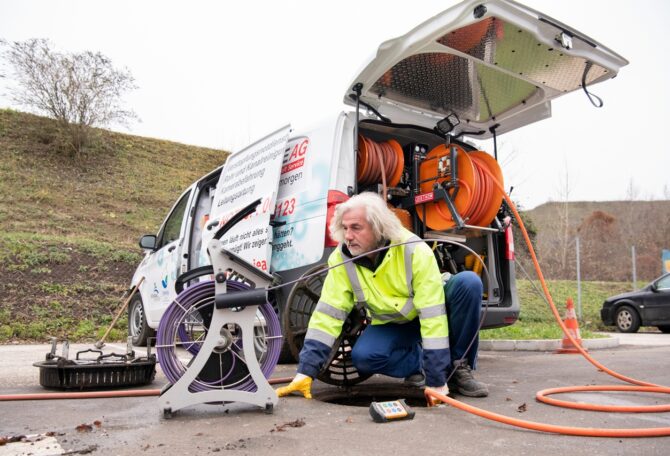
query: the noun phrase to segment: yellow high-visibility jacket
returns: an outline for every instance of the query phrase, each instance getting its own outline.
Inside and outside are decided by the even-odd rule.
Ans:
[[[431,250],[420,238],[405,229],[402,238],[390,242],[394,244],[415,241],[380,252],[384,257],[375,270],[350,262],[330,270],[325,280],[320,299],[311,317],[300,357],[299,372],[315,377],[321,368],[340,333],[344,322],[356,303],[363,304],[372,325],[391,323],[406,323],[418,317],[420,321],[421,335],[424,353],[424,366],[428,385],[437,386],[444,384],[445,370],[449,360],[447,323],[444,292],[438,265]],[[337,265],[350,258],[341,244],[330,256],[328,262],[329,266]]]

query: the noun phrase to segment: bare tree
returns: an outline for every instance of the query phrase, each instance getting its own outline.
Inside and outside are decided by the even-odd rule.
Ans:
[[[569,198],[572,191],[572,185],[566,163],[562,175],[560,176],[558,188],[559,197],[556,202],[551,202],[553,226],[549,232],[538,233],[538,247],[545,263],[548,276],[554,278],[570,279],[574,277],[575,268],[574,253],[574,238],[575,234],[571,217],[571,205]]]
[[[582,272],[584,280],[616,280],[620,281],[629,279],[629,268],[621,265],[629,263],[623,260],[628,258],[628,251],[622,244],[617,218],[599,209],[591,213],[581,224],[578,229],[582,247]]]
[[[9,43],[5,41],[0,41],[3,49],[2,55],[12,68],[15,85],[9,87],[13,101],[30,109],[58,120],[60,128],[65,134],[70,150],[76,155],[81,154],[90,143],[92,126],[108,126],[113,123],[124,124],[137,117],[133,111],[124,109],[121,103],[121,97],[127,92],[136,88],[133,77],[129,71],[114,68],[110,59],[98,52],[85,51],[81,53],[60,53],[53,50],[47,39],[31,39],[26,41]]]

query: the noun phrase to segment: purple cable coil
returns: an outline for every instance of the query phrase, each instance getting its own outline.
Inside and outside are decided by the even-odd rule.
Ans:
[[[178,358],[174,344],[176,336],[183,342],[191,341],[182,325],[185,315],[193,308],[208,302],[214,305],[215,286],[213,281],[198,283],[182,291],[166,310],[160,321],[156,341],[158,361],[167,379],[174,385],[186,372],[186,368]],[[271,375],[278,361],[281,348],[281,330],[278,318],[272,306],[267,302],[259,306],[259,310],[266,323],[266,353],[260,364],[261,370],[267,379]],[[188,389],[193,392],[199,392],[222,388],[222,383],[230,374],[235,366],[234,360],[229,372],[216,382],[206,382],[196,378]],[[229,389],[233,389],[252,392],[257,390],[257,386],[249,374],[244,380],[232,385]],[[239,282],[228,281],[226,285],[229,291],[235,292],[250,289],[247,285]],[[196,343],[185,344],[186,350],[195,356],[199,350],[194,348]],[[235,344],[236,348],[241,349],[241,341],[239,345]]]

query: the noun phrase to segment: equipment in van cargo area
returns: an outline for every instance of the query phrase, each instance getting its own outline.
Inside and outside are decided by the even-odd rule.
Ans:
[[[469,269],[481,274],[484,286],[482,304],[486,311],[482,329],[513,325],[519,314],[511,218],[495,180],[503,185],[503,174],[497,161],[497,136],[551,116],[551,100],[580,89],[593,101],[590,86],[616,76],[627,60],[587,36],[530,8],[508,0],[466,1],[452,7],[397,38],[384,42],[347,88],[343,101],[354,109],[340,113],[309,129],[290,125],[231,155],[225,164],[197,181],[180,196],[157,234],[143,237],[140,245],[148,251],[130,285],[146,277],[129,307],[129,330],[135,344],[145,344],[177,295],[175,285],[194,287],[207,278],[192,274],[210,262],[204,247],[227,218],[256,198],[262,199],[258,209],[220,240],[226,249],[284,286],[275,290],[272,306],[279,315],[284,342],[280,359],[290,362],[300,352],[311,313],[319,299],[323,278],[311,275],[323,267],[336,244],[326,230],[336,205],[365,190],[381,194],[406,227],[430,243],[441,271],[452,274]],[[319,379],[344,386],[363,380],[347,357],[365,323],[365,315],[351,314],[340,341]],[[481,151],[471,140],[493,138],[493,151]],[[470,249],[484,259],[488,274],[484,274]]]

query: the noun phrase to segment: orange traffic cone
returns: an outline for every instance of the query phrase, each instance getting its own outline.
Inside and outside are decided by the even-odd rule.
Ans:
[[[578,325],[578,321],[577,321],[572,298],[568,298],[566,302],[566,315],[564,321],[565,326],[570,334],[575,340],[579,346],[583,348]],[[569,353],[581,353],[567,336],[568,335],[564,335],[561,346],[556,353],[566,354]]]

